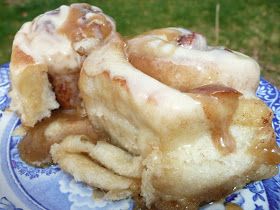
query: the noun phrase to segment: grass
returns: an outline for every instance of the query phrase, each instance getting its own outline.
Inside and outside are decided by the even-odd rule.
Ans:
[[[182,26],[205,35],[210,45],[215,45],[215,12],[216,4],[220,3],[219,36],[219,44],[244,53],[255,58],[261,66],[262,70],[262,75],[268,80],[280,87],[280,0],[233,0],[207,0],[202,1],[192,0],[167,0],[163,1],[155,0],[85,0],[82,2],[87,2],[102,8],[108,14],[116,20],[118,32],[126,36],[131,36],[153,28],[173,26]],[[39,14],[58,7],[62,4],[68,4],[79,1],[65,0],[2,0],[0,3],[0,63],[8,62],[10,56],[13,37],[16,32],[24,22],[31,20]]]

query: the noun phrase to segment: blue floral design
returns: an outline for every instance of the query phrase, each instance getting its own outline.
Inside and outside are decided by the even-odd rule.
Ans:
[[[264,186],[267,195],[267,199],[270,207],[270,210],[279,210],[280,208],[280,176],[278,173],[278,175],[270,179],[263,180],[262,182]]]
[[[14,204],[5,197],[2,197],[0,200],[0,210],[24,210],[20,208],[16,208]]]
[[[248,188],[253,194],[254,192],[253,199],[255,201],[257,201],[259,199],[263,201],[265,201],[264,195],[265,191],[263,186],[261,182],[253,182],[255,183],[251,183],[246,186],[246,188]]]
[[[274,114],[273,123],[273,127],[276,133],[276,140],[279,145],[280,143],[280,93],[278,89],[267,81],[262,78],[261,78],[259,87],[258,88],[257,93],[256,93],[258,97],[264,101],[272,110]]]
[[[263,206],[255,204],[255,210],[264,210]]]
[[[226,196],[225,203],[229,203],[230,202],[234,203],[240,206],[242,206],[245,202],[245,200],[243,196],[242,196],[240,192],[237,192],[233,193],[227,197]]]
[[[21,139],[21,137],[19,136],[12,136],[10,142],[10,143],[11,165],[14,170],[17,170],[20,175],[24,175],[30,178],[31,179],[37,178],[41,175],[45,175],[50,176],[48,175],[54,174],[60,171],[60,169],[57,165],[53,165],[46,168],[38,168],[28,165],[23,161],[21,159],[19,155],[18,148],[17,146]]]
[[[9,74],[9,64],[5,64],[1,66],[0,71],[0,118],[2,115],[2,111],[8,106],[10,102],[10,98],[9,98],[7,93],[8,93],[10,87]]]

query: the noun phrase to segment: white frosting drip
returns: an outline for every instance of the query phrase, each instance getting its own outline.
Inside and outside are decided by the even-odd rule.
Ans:
[[[202,70],[209,68],[214,68],[219,74],[220,81],[226,84],[232,84],[231,86],[246,95],[255,95],[255,87],[258,83],[260,74],[260,68],[255,60],[243,54],[233,51],[230,52],[226,50],[219,48],[210,47],[204,51],[194,49],[190,50],[185,50],[184,48],[178,47],[175,51],[171,58],[178,64],[184,65],[187,63],[197,67],[197,70]]]
[[[226,84],[236,89],[246,95],[254,95],[256,87],[258,84],[260,74],[260,70],[259,66],[255,60],[243,54],[233,51],[226,50],[222,47],[217,47],[207,46],[206,40],[202,35],[196,34],[191,44],[192,45],[181,45],[174,41],[168,41],[167,37],[163,34],[159,35],[149,34],[144,34],[146,35],[139,36],[133,39],[129,40],[129,50],[132,52],[139,53],[143,55],[153,55],[159,58],[165,59],[179,65],[193,66],[199,71],[206,71],[207,69],[211,69],[217,72],[220,81],[224,84]],[[178,35],[187,35],[193,33],[189,31],[181,28],[166,28],[166,30],[175,30],[179,32]]]
[[[56,29],[60,27],[65,21],[69,13],[69,7],[65,6],[61,6],[59,11],[55,14],[48,12],[35,18],[32,22],[25,23],[17,34],[14,41],[14,45],[18,46],[25,54],[29,55],[33,58],[36,63],[43,63],[48,65],[50,70],[57,71],[63,70],[61,69],[75,70],[80,67],[80,63],[81,59],[77,52],[72,48],[70,40],[66,36],[56,33]]]
[[[200,103],[196,101],[186,94],[184,94],[177,90],[172,88],[143,73],[131,65],[124,56],[117,46],[115,49],[112,45],[113,41],[110,43],[98,50],[94,51],[88,56],[83,65],[84,71],[89,75],[94,76],[99,74],[103,72],[104,70],[109,72],[111,78],[120,78],[125,80],[127,84],[128,88],[134,99],[140,104],[144,106],[151,97],[156,101],[157,105],[157,112],[161,112],[162,116],[166,115],[170,115],[169,117],[175,117],[179,115],[203,115],[202,109]],[[99,62],[101,57],[103,62]]]
[[[62,6],[58,9],[48,12],[37,17],[32,22],[28,22],[24,24],[20,30],[16,35],[14,41],[14,46],[18,46],[25,54],[30,55],[34,59],[35,63],[40,63],[47,64],[49,68],[49,73],[57,73],[59,74],[67,72],[74,72],[80,69],[83,61],[83,57],[78,54],[77,50],[85,45],[85,50],[91,49],[100,40],[90,39],[82,40],[76,43],[72,43],[66,35],[57,32],[58,29],[63,25],[67,18],[71,7],[79,6],[79,4],[73,4],[70,6]],[[92,6],[91,9],[93,10],[86,10],[87,14],[85,16],[86,19],[91,17],[97,13],[103,12],[99,8]],[[111,23],[114,28],[114,23],[110,18],[106,16]]]

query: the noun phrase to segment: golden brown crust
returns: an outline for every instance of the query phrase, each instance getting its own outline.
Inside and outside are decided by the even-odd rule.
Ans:
[[[22,69],[23,69],[23,67],[27,65],[31,65],[35,63],[34,59],[29,55],[28,55],[21,50],[18,46],[14,46],[12,51],[11,60],[11,65],[13,66],[13,70]]]
[[[236,124],[244,126],[255,127],[260,127],[267,126],[271,127],[272,119],[273,115],[272,111],[269,107],[268,108],[264,102],[256,98],[254,99],[247,99],[241,98],[240,101],[239,106],[233,119],[233,123]]]
[[[12,97],[11,108],[19,114],[23,124],[26,126],[34,127],[35,123],[43,118],[50,115],[49,109],[54,109],[58,107],[58,104],[54,100],[54,94],[52,93],[50,84],[48,80],[47,70],[47,66],[42,64],[30,64],[32,65],[27,65],[19,72],[15,72],[15,70],[11,73],[12,89],[10,93],[11,99]]]

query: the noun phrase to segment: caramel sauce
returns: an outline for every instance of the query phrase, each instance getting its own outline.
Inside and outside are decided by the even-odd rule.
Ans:
[[[225,205],[225,209],[228,210],[242,210],[242,209],[239,205],[232,203],[228,203]]]
[[[35,62],[33,58],[34,57],[32,57],[21,50],[19,46],[14,46],[12,50],[11,61],[12,64],[17,68],[21,65],[34,64]]]
[[[174,201],[168,201],[158,200],[154,203],[152,205],[150,208],[147,207],[144,200],[142,199],[144,198],[139,195],[135,195],[133,198],[135,204],[133,209],[136,210],[181,210],[183,209],[196,210],[199,205],[197,204],[199,203],[191,203],[184,200]]]
[[[235,141],[229,130],[232,120],[234,114],[238,106],[238,99],[241,93],[232,88],[221,85],[206,85],[201,87],[190,90],[188,92],[193,94],[194,99],[199,100],[202,104],[205,113],[210,123],[210,129],[213,143],[218,150],[224,155],[231,153],[235,151],[236,147]]]
[[[56,99],[60,105],[63,109],[73,109],[78,107],[81,103],[81,101],[79,97],[79,91],[78,86],[79,72],[73,72],[75,73],[64,75],[66,74],[58,75],[59,74],[53,75],[49,74],[49,80],[51,83],[55,93],[56,97]]]
[[[135,204],[133,209],[136,210],[180,210],[185,209],[192,210],[196,210],[200,207],[202,207],[206,205],[209,207],[215,205],[213,204],[217,204],[224,205],[226,210],[242,210],[242,209],[239,205],[232,203],[224,203],[222,200],[208,203],[209,202],[198,204],[200,203],[194,202],[196,201],[189,202],[183,199],[182,200],[174,201],[169,201],[157,200],[149,209],[145,204],[145,203],[143,199],[144,198],[139,195],[135,195],[133,198]]]
[[[259,140],[257,141],[258,143],[252,146],[249,150],[250,153],[254,155],[257,155],[259,160],[261,160],[263,163],[271,165],[276,165],[280,163],[280,149],[275,140],[275,135],[272,127],[270,125],[266,127],[261,127],[258,131],[255,136],[264,135],[270,135],[270,137],[267,141]]]
[[[95,140],[99,135],[93,129],[90,123],[87,118],[82,118],[77,114],[72,112],[60,111],[55,111],[50,118],[47,118],[35,125],[35,127],[28,130],[27,134],[19,144],[19,152],[22,159],[29,164],[37,166],[43,166],[51,164],[51,158],[49,153],[51,145],[55,143],[59,143],[64,138],[69,135],[81,134],[89,136],[91,139]],[[47,135],[47,129],[50,129],[48,133]]]
[[[80,5],[72,6],[68,15],[67,19],[63,25],[58,31],[61,33],[66,35],[71,41],[75,42],[79,41],[84,38],[94,37],[95,38],[103,39],[107,37],[111,32],[112,30],[112,26],[111,24],[106,18],[103,14],[99,13],[93,11],[90,5],[86,4],[84,4]],[[94,15],[90,18],[86,18],[86,14],[90,12]]]
[[[197,209],[198,204],[197,206],[195,203],[189,203],[185,201],[157,201],[159,202],[155,202],[154,206],[153,204],[153,209],[160,210],[181,210],[185,209],[192,210]]]
[[[95,200],[102,200],[104,197],[106,193],[100,189],[94,189],[93,193],[92,194],[92,198]]]

